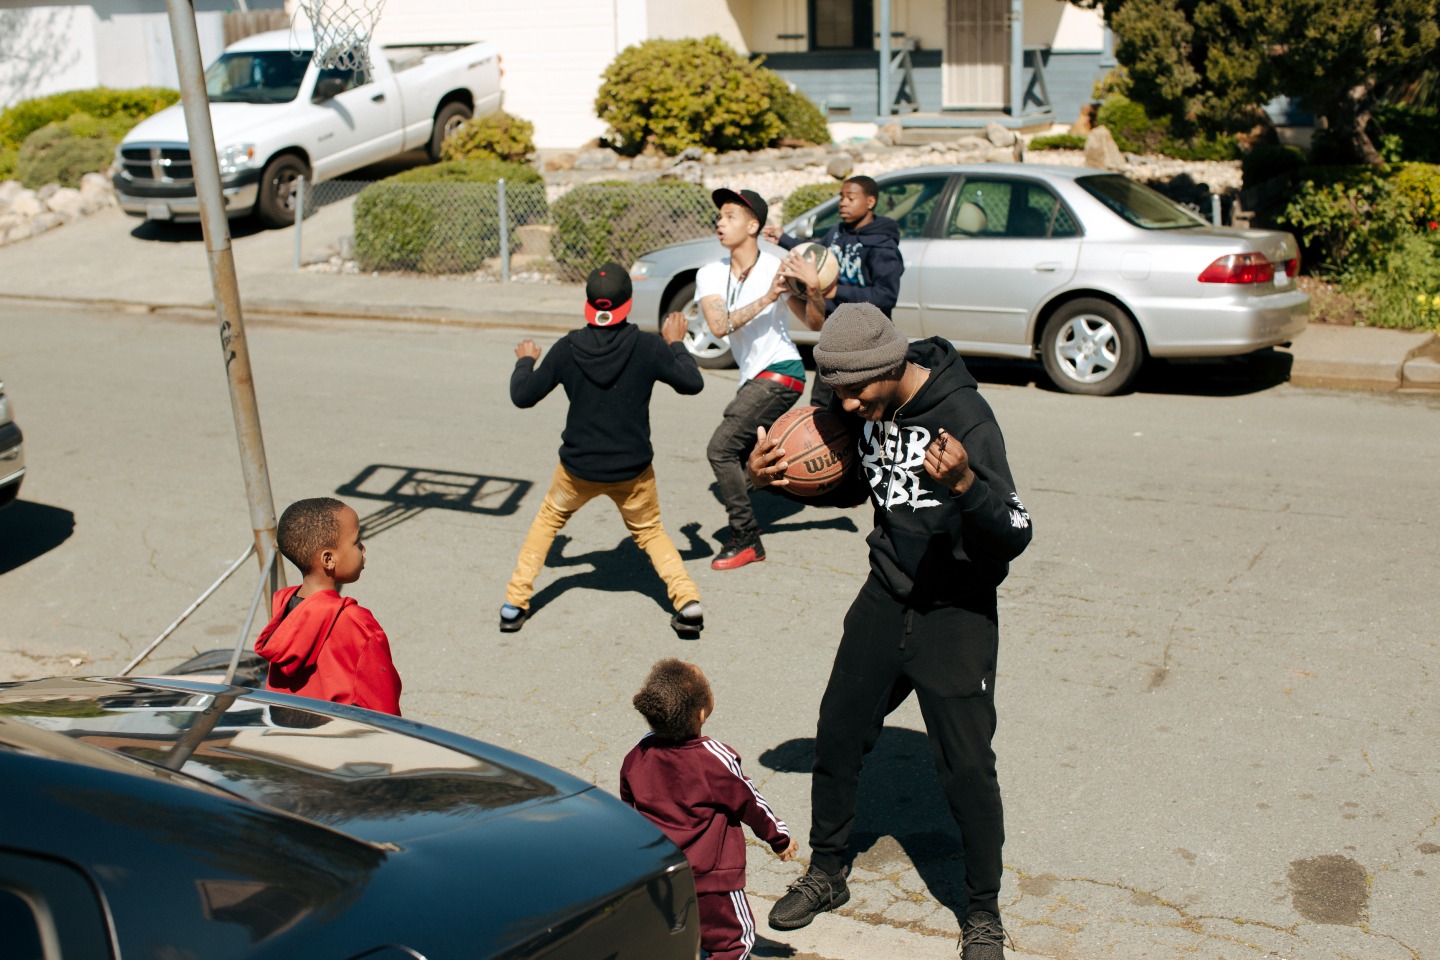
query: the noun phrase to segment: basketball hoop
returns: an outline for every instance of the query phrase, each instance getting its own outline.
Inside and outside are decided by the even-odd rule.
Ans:
[[[297,6],[309,22],[314,36],[313,60],[318,68],[328,70],[351,70],[368,76],[370,69],[369,47],[373,32],[386,0],[297,0]],[[296,34],[296,20],[292,20],[292,48],[296,55],[305,51]]]

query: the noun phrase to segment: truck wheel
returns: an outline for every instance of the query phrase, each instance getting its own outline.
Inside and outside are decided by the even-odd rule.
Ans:
[[[302,176],[306,178],[308,186],[311,179],[310,170],[303,160],[292,154],[284,154],[271,160],[264,169],[261,176],[256,211],[258,219],[264,226],[273,228],[293,225],[295,218],[295,193],[296,181]]]
[[[439,162],[441,158],[441,149],[444,141],[454,134],[459,127],[473,116],[471,108],[460,102],[452,102],[443,106],[437,113],[428,150],[429,156],[432,162]]]

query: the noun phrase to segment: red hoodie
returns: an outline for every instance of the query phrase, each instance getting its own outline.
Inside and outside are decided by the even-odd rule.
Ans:
[[[304,599],[286,616],[286,605],[300,588],[296,585],[276,592],[273,599],[272,618],[255,643],[256,652],[270,663],[265,689],[358,706],[398,716],[401,680],[395,669],[385,633],[368,610],[334,590],[322,590]]]
[[[678,742],[665,740],[650,733],[631,750],[621,766],[620,798],[652,821],[688,857],[698,894],[744,890],[746,861],[743,823],[778,853],[791,843],[788,829],[741,770],[740,757],[729,746],[705,736]]]

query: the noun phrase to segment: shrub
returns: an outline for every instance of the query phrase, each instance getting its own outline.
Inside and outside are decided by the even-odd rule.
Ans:
[[[547,217],[544,185],[538,172],[526,166],[491,160],[461,160],[416,168],[367,187],[357,196],[354,209],[356,259],[363,270],[412,270],[424,273],[473,272],[499,253],[500,222],[495,181],[506,179],[506,222],[509,230]]]
[[[1150,117],[1144,107],[1121,94],[1113,93],[1097,109],[1096,124],[1107,126],[1121,151],[1160,154],[1184,160],[1231,160],[1240,157],[1238,142],[1233,136],[1181,136],[1169,116]]]
[[[699,39],[656,39],[625,48],[606,69],[595,102],[598,117],[608,125],[607,139],[621,152],[634,156],[650,145],[671,156],[695,145],[717,151],[760,149],[780,137],[783,125],[771,102],[771,85],[753,62],[738,53],[715,34]]]
[[[117,124],[78,112],[65,120],[51,123],[30,134],[18,150],[15,168],[20,182],[33,189],[55,182],[64,187],[77,187],[85,173],[104,171],[112,164],[118,138],[114,133]]]
[[[7,146],[18,148],[30,134],[52,123],[66,119],[77,113],[83,113],[102,120],[113,120],[117,123],[109,128],[117,139],[141,120],[178,101],[179,91],[163,88],[146,87],[129,89],[98,88],[66,92],[23,101],[0,112],[0,148]]]
[[[11,179],[15,176],[15,170],[18,157],[18,148],[9,146],[0,146],[0,182]]]
[[[1360,295],[1369,301],[1370,309],[1364,318],[1367,325],[1398,328],[1440,330],[1440,240],[1434,239],[1439,231],[1430,231],[1428,235],[1413,233],[1403,237],[1397,244],[1384,252],[1373,269],[1349,271],[1342,279],[1342,289]]]
[[[442,146],[443,160],[456,160],[472,158],[493,159],[522,164],[536,149],[533,139],[534,125],[528,121],[501,111],[466,121]]]
[[[1082,135],[1066,133],[1053,135],[1037,136],[1029,142],[1027,149],[1035,151],[1056,150],[1081,150],[1085,148],[1087,137]]]
[[[772,109],[782,123],[778,138],[805,141],[824,146],[832,141],[827,121],[817,105],[804,94],[793,88],[779,73],[761,66],[758,71],[770,86],[769,93]]]
[[[1409,164],[1386,167],[1352,166],[1307,167],[1299,173],[1301,182],[1282,215],[1283,221],[1296,229],[1305,245],[1315,245],[1327,269],[1370,273],[1381,269],[1392,251],[1408,236],[1416,234],[1440,213],[1440,168],[1426,164]]]
[[[553,203],[551,251],[557,262],[562,280],[582,281],[591,270],[611,260],[628,265],[644,253],[678,241],[714,235],[715,211],[709,192],[697,185],[678,181],[637,184],[609,181],[578,186]]]
[[[842,183],[833,181],[824,183],[803,185],[786,196],[782,205],[781,214],[786,221],[792,219],[838,195]]]
[[[1428,107],[1389,103],[1381,103],[1376,106],[1372,118],[1372,130],[1378,134],[1387,160],[1432,163],[1440,163],[1440,111],[1433,106]]]

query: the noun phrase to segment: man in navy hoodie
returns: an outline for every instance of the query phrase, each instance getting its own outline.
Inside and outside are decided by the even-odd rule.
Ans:
[[[586,283],[586,327],[567,333],[537,367],[541,352],[532,339],[519,342],[510,385],[511,400],[519,408],[533,407],[557,386],[563,386],[570,402],[557,465],[551,485],[521,549],[500,613],[501,632],[517,632],[528,618],[535,580],[556,536],[576,511],[599,495],[614,501],[631,535],[665,583],[675,612],[670,624],[680,635],[696,635],[704,627],[698,588],[686,571],[675,545],[662,526],[650,435],[649,404],[655,382],[664,382],[683,395],[699,394],[705,385],[695,360],[683,344],[687,322],[678,314],[666,319],[659,337],[641,331],[626,320],[631,307],[632,287],[626,268],[611,261],[591,273]]]
[[[840,221],[816,241],[830,250],[839,263],[839,273],[832,291],[821,290],[815,265],[796,257],[786,258],[786,272],[807,284],[806,301],[792,300],[791,310],[798,315],[803,308],[809,317],[801,317],[811,329],[821,329],[825,319],[843,303],[871,303],[889,318],[896,304],[901,277],[905,268],[899,245],[900,235],[898,224],[893,219],[874,215],[879,195],[878,183],[867,175],[848,178],[842,185],[839,198]],[[779,228],[770,226],[761,234],[788,251],[804,241],[780,232]],[[828,406],[833,391],[823,379],[817,378],[812,390],[811,403],[817,406]]]
[[[805,502],[853,506],[870,499],[876,524],[868,539],[870,574],[849,611],[819,712],[812,779],[811,865],[774,906],[768,920],[776,929],[793,929],[848,901],[845,860],[863,758],[875,744],[887,714],[916,692],[947,803],[962,835],[969,905],[963,925],[962,960],[1002,960],[1003,931],[998,904],[1002,873],[1003,815],[994,755],[996,662],[998,649],[997,588],[1033,536],[1029,516],[1015,492],[998,423],[957,352],[940,337],[908,344],[878,309],[868,304],[842,305],[827,321],[815,351],[817,373],[836,389],[830,410],[848,420],[858,444],[856,466],[838,489]],[[762,436],[747,465],[754,487],[784,489],[785,450]]]

